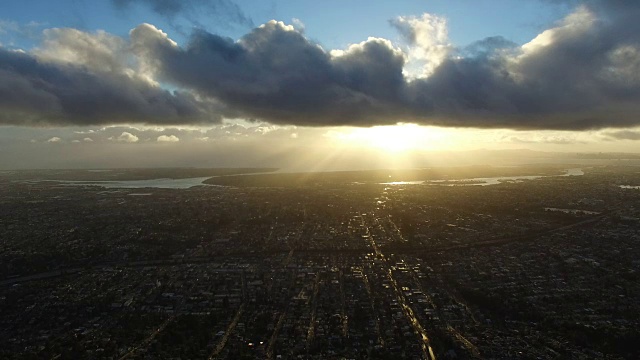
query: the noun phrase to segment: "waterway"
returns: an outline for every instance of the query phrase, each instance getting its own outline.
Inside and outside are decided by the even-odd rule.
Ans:
[[[166,178],[143,180],[115,181],[79,181],[57,180],[54,181],[65,185],[76,186],[98,186],[109,189],[129,189],[152,188],[175,189],[186,189],[198,186],[220,186],[218,185],[211,185],[202,183],[206,180],[217,176],[211,176],[207,177],[202,177],[175,179]],[[385,185],[421,185],[444,186],[481,186],[496,185],[505,182],[520,182],[526,180],[531,180],[548,177],[581,176],[585,173],[579,168],[565,169],[565,174],[559,175],[533,175],[502,177],[495,177],[473,178],[449,180],[402,181],[381,183]],[[620,186],[624,188],[640,188],[640,187]]]
[[[599,212],[591,211],[576,209],[568,209],[558,208],[544,207],[545,211],[560,212],[566,213],[569,214],[578,214],[593,215],[597,215],[601,213]]]
[[[640,186],[623,185],[621,185],[618,187],[625,189],[635,189],[640,190]]]
[[[212,177],[207,177],[186,178],[180,179],[173,179],[167,178],[143,180],[115,181],[55,181],[66,185],[79,186],[99,186],[105,188],[133,189],[140,188],[154,188],[177,189],[185,189],[197,186],[209,186],[202,182]]]
[[[496,185],[505,182],[521,182],[525,180],[533,180],[541,178],[552,177],[580,176],[585,175],[581,168],[565,169],[565,174],[559,175],[532,175],[518,176],[496,177],[472,178],[448,180],[436,180],[414,181],[401,181],[381,183],[385,185],[422,185],[445,186],[483,186]]]

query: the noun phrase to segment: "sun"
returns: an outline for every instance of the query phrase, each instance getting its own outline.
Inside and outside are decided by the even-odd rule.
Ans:
[[[424,128],[413,124],[400,124],[391,126],[379,126],[368,128],[360,128],[354,129],[348,134],[346,134],[346,139],[353,145],[364,146],[389,152],[397,153],[420,148],[424,146],[425,136]]]
[[[397,125],[377,126],[366,128],[346,127],[340,128],[333,128],[326,132],[324,136],[329,139],[337,151],[368,150],[381,155],[386,155],[398,158],[415,155],[422,152],[456,150],[467,149],[476,143],[477,131],[472,131],[456,128],[446,128],[405,123],[398,123]]]
[[[424,138],[422,135],[422,130],[419,126],[410,124],[403,124],[405,125],[385,126],[375,127],[367,129],[365,135],[368,140],[371,147],[376,147],[391,152],[400,152],[420,148],[423,144]]]

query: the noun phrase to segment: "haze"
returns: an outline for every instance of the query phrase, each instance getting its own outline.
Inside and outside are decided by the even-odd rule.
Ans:
[[[391,5],[363,2],[327,2],[322,12],[314,2],[188,1],[61,1],[54,3],[36,0],[26,2],[6,1],[0,8],[0,169],[184,166],[271,166],[301,170],[430,166],[444,154],[469,159],[464,152],[480,150],[530,150],[557,153],[635,152],[640,133],[640,62],[638,18],[640,7],[635,1],[525,1],[516,5],[508,1],[400,1]],[[492,162],[480,157],[474,162]]]

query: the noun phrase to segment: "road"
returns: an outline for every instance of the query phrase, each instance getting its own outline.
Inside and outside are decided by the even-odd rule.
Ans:
[[[146,338],[138,345],[118,359],[120,360],[124,360],[135,354],[135,352],[141,349],[148,347],[151,343],[169,324],[175,320],[176,316],[174,314],[164,322]]]

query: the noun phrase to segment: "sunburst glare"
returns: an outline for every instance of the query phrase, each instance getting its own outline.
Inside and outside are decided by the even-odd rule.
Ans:
[[[356,128],[343,131],[335,131],[330,133],[329,136],[341,142],[354,147],[365,147],[375,150],[381,150],[390,153],[397,154],[410,151],[440,149],[447,146],[447,139],[449,135],[447,130],[431,127],[420,126],[413,124],[400,124],[391,126],[378,126],[367,128]]]

